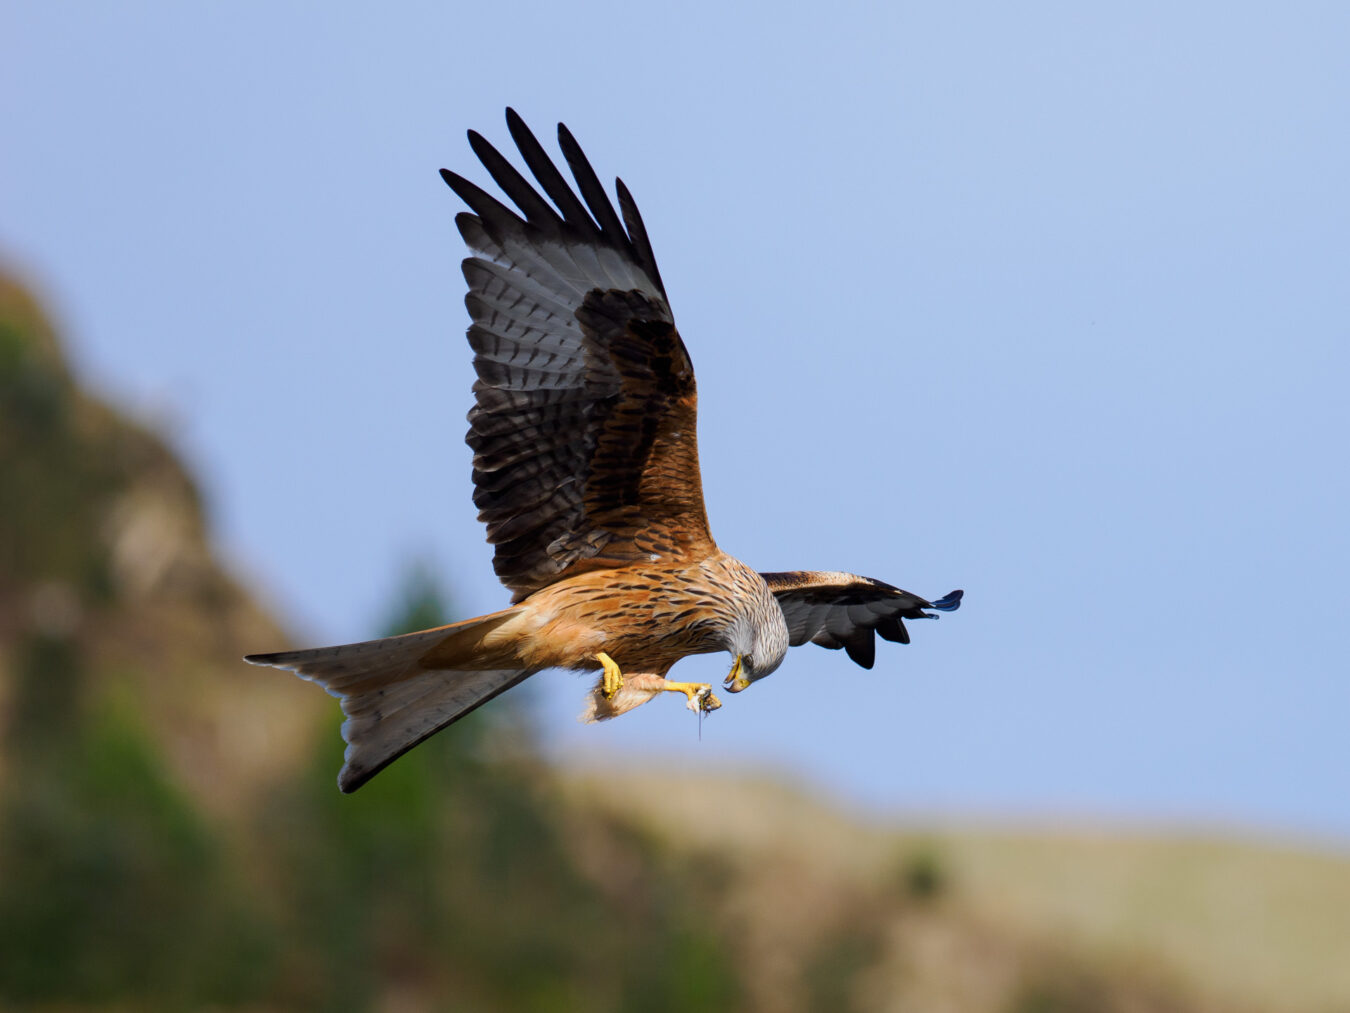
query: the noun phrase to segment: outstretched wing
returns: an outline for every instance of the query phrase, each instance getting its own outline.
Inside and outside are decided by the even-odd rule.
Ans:
[[[922,610],[955,611],[959,606],[964,591],[956,590],[933,603],[878,580],[846,573],[794,571],[761,574],[778,601],[787,622],[790,646],[811,642],[832,649],[843,648],[852,660],[867,670],[873,666],[875,655],[874,631],[886,640],[906,644],[911,641],[902,619],[936,618]]]
[[[455,173],[441,170],[446,183],[473,209],[455,220],[473,255],[463,262],[477,382],[467,441],[474,451],[475,501],[495,549],[494,568],[516,600],[574,573],[661,558],[699,558],[715,551],[705,515],[696,445],[696,391],[692,364],[679,336],[640,215],[622,180],[615,183],[622,221],[571,133],[559,124],[558,139],[581,196],[573,190],[518,115],[507,109],[508,130],[545,197],[478,133],[469,131],[470,145],[519,214]]]

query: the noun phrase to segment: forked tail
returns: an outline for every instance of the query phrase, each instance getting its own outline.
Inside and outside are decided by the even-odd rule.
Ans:
[[[339,699],[346,718],[341,731],[348,746],[338,780],[340,790],[350,794],[406,751],[531,675],[530,668],[483,666],[510,663],[512,651],[499,645],[489,648],[488,636],[519,610],[510,609],[436,629],[366,642],[315,649],[246,656],[246,662],[286,669],[320,685]]]

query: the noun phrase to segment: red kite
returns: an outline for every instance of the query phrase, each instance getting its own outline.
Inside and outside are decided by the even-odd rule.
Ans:
[[[873,666],[876,633],[892,642],[909,643],[904,621],[959,608],[961,590],[932,602],[874,579],[843,573],[759,573],[717,548],[708,526],[697,459],[695,372],[674,320],[643,222],[625,184],[616,180],[617,212],[575,139],[560,123],[557,140],[578,188],[574,190],[518,115],[507,109],[508,128],[539,190],[477,132],[467,134],[472,148],[516,211],[457,174],[442,169],[444,180],[471,209],[455,219],[472,255],[463,261],[476,380],[467,441],[473,451],[474,500],[495,551],[494,570],[512,594],[512,605],[502,611],[426,631],[351,645],[251,656],[246,661],[292,670],[340,697],[348,746],[338,786],[349,793],[416,744],[544,668],[600,671],[583,716],[596,721],[621,714],[667,690],[684,694],[690,708],[704,713],[722,706],[709,685],[667,680],[671,667],[687,655],[725,650],[735,658],[724,688],[737,693],[777,669],[789,647],[809,642],[843,650],[865,669]]]

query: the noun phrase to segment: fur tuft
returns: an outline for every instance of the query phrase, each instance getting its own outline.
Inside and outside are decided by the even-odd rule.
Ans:
[[[612,698],[606,698],[602,692],[603,678],[599,679],[586,698],[585,706],[578,719],[585,723],[593,723],[617,717],[651,700],[661,692],[666,680],[658,675],[624,673],[624,684]]]

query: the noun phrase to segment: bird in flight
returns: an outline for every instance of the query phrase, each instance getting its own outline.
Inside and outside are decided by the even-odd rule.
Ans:
[[[643,221],[623,180],[616,180],[617,212],[571,132],[559,124],[558,144],[575,181],[575,190],[519,116],[508,108],[507,126],[534,183],[476,131],[468,131],[469,144],[514,210],[455,172],[442,170],[443,179],[468,207],[455,221],[472,255],[463,261],[476,380],[467,441],[473,452],[474,501],[494,549],[494,569],[513,597],[504,610],[429,630],[343,646],[247,656],[246,662],[291,670],[341,699],[347,748],[338,787],[353,792],[404,752],[539,671],[554,668],[599,672],[582,718],[611,719],[665,692],[678,693],[700,714],[722,706],[709,685],[667,679],[671,667],[685,656],[726,650],[734,659],[723,688],[735,694],[778,669],[789,647],[809,642],[844,651],[864,669],[874,665],[875,638],[909,643],[904,621],[959,608],[962,590],[931,602],[878,580],[839,572],[758,572],[718,548],[708,527],[698,466],[695,373],[671,311]]]

